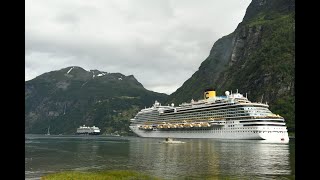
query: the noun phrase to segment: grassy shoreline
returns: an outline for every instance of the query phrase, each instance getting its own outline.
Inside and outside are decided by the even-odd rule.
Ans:
[[[108,170],[106,171],[87,172],[73,171],[68,171],[49,174],[42,177],[41,176],[41,180],[62,180],[60,179],[67,180],[86,180],[90,179],[99,180],[160,180],[160,178],[144,174],[139,172],[126,170]]]

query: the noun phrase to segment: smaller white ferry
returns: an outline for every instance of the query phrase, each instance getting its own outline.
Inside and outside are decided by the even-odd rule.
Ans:
[[[83,125],[84,126],[79,126],[81,127],[77,128],[77,130],[76,134],[80,134],[79,135],[81,134],[90,135],[99,135],[100,133],[100,129],[98,127],[94,126],[91,127]]]

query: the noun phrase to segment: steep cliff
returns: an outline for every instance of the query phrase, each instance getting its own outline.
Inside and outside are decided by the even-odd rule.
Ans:
[[[167,102],[180,103],[189,101],[192,99],[202,99],[203,90],[209,87],[216,89],[218,94],[223,95],[226,90],[238,90],[243,93],[248,93],[248,98],[253,101],[259,101],[268,102],[271,110],[282,115],[286,119],[289,129],[293,130],[295,126],[295,24],[295,0],[253,0],[250,4],[242,21],[232,33],[217,40],[214,44],[207,59],[203,61],[198,70],[175,92],[170,95]]]

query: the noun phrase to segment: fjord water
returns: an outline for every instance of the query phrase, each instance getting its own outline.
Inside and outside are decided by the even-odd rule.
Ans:
[[[156,139],[132,137],[85,136],[62,136],[26,135],[25,142],[25,179],[38,179],[42,176],[49,173],[72,170],[81,171],[112,170],[132,170],[144,173],[164,179],[218,179],[222,178],[241,179],[295,179],[295,144],[294,140],[290,140],[289,144],[267,143],[255,140],[223,140],[201,139],[178,139],[186,143],[180,144],[171,144],[161,143],[164,139]]]

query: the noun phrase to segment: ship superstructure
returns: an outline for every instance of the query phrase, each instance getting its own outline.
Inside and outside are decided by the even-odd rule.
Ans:
[[[84,126],[79,126],[81,127],[77,128],[76,134],[80,134],[91,135],[99,135],[100,133],[100,129],[98,127],[94,126],[91,127],[83,125]]]
[[[268,109],[269,105],[261,102],[250,102],[247,97],[237,92],[235,93],[225,92],[225,96],[216,96],[215,90],[211,89],[207,89],[204,93],[204,99],[197,101],[191,100],[191,103],[183,103],[176,107],[174,104],[163,106],[156,100],[152,107],[143,109],[131,120],[130,129],[140,137],[155,137],[190,138],[206,138],[229,139],[255,139],[288,142],[289,139],[284,118],[279,115],[273,113]]]

